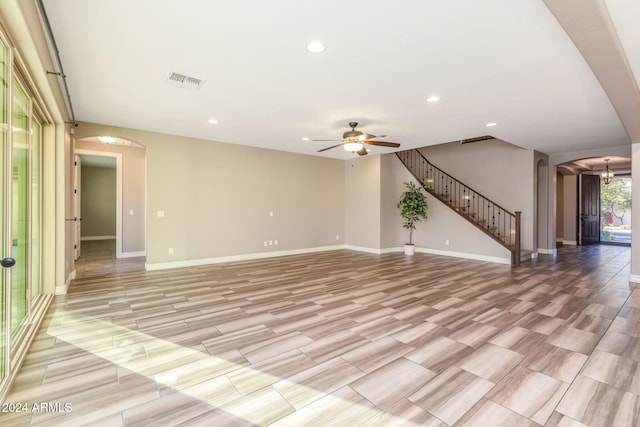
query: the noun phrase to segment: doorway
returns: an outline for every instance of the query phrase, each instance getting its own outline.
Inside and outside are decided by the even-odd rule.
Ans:
[[[75,153],[80,160],[77,164],[78,169],[75,175],[74,202],[76,211],[77,224],[74,236],[74,246],[79,256],[82,243],[82,235],[89,235],[93,239],[115,239],[115,250],[117,258],[122,258],[122,155],[118,153],[77,149]],[[112,219],[115,223],[113,234],[104,234],[110,233],[110,223]],[[115,204],[110,202],[112,189],[115,194]],[[113,171],[115,182],[110,182]],[[91,211],[87,211],[87,207],[91,207]],[[91,176],[87,173],[91,169]],[[108,187],[113,184],[113,189]]]
[[[629,174],[617,176],[605,181],[600,175],[582,174],[580,178],[580,210],[579,214],[580,228],[580,242],[584,245],[600,243],[630,245],[631,241],[631,210],[632,206],[631,193],[631,178]]]
[[[631,192],[632,181],[630,175],[615,175],[608,184],[603,182],[601,186],[601,233],[600,238],[601,243],[630,245],[631,241],[631,229],[632,231],[631,216],[632,205]]]

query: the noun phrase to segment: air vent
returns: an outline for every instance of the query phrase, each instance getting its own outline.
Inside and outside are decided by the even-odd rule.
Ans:
[[[489,135],[484,135],[486,136],[482,136],[476,137],[460,140],[460,144],[464,144],[482,141],[488,140],[495,139],[494,137]]]
[[[203,85],[204,81],[200,79],[193,77],[188,76],[181,74],[172,72],[168,76],[166,81],[170,84],[192,90],[197,90]]]

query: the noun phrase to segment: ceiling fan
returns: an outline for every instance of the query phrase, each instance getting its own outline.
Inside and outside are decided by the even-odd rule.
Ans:
[[[336,145],[319,150],[317,152],[322,152],[334,148],[342,146],[347,151],[358,154],[360,156],[368,154],[364,144],[388,147],[392,147],[396,148],[401,146],[399,143],[380,141],[373,141],[372,139],[377,137],[374,135],[355,130],[358,124],[357,122],[350,122],[349,126],[352,130],[344,132],[342,142]],[[315,141],[339,141],[337,140],[312,140]]]

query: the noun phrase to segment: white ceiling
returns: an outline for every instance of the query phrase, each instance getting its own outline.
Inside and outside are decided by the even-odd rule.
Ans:
[[[337,158],[353,157],[339,147],[319,154],[315,152],[333,143],[302,141],[303,136],[314,139],[339,139],[350,121],[360,121],[359,129],[375,135],[386,134],[407,149],[490,134],[513,144],[551,154],[629,144],[629,139],[609,99],[580,53],[541,0],[348,0],[228,0],[44,0],[59,49],[77,120]],[[637,79],[640,74],[640,3],[627,0],[606,0],[624,47]],[[168,84],[165,79],[172,71],[205,80],[197,92]],[[310,54],[304,45],[314,38],[328,45],[324,54]],[[425,102],[431,94],[442,97],[438,103]],[[371,153],[390,152],[389,148],[374,147]],[[488,122],[496,122],[498,126],[486,128]],[[210,117],[219,121],[209,125]]]

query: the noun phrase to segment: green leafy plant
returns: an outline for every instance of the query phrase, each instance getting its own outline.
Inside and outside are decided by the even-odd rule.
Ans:
[[[409,244],[412,245],[412,232],[416,227],[416,223],[424,219],[427,219],[427,205],[426,196],[422,193],[420,188],[416,186],[413,182],[405,182],[407,189],[403,194],[397,205],[397,208],[401,209],[401,215],[404,220],[403,227],[409,229]]]

